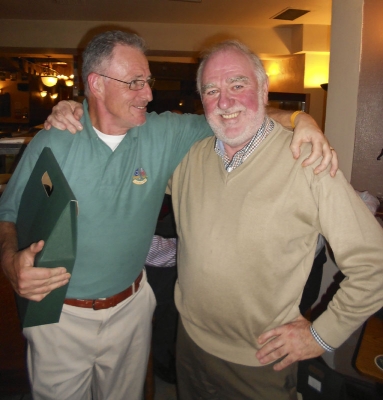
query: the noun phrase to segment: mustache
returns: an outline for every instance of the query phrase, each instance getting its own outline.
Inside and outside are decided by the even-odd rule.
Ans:
[[[216,107],[212,114],[220,116],[221,115],[227,115],[232,114],[238,112],[246,111],[246,109],[245,107],[241,107],[235,106],[237,107],[231,107],[233,108],[223,110],[218,107]]]

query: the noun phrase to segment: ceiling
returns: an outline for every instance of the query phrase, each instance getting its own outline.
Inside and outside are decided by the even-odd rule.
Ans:
[[[157,23],[199,24],[241,26],[253,26],[269,28],[285,24],[331,24],[331,0],[191,0],[187,1],[173,0],[32,0],[1,0],[1,8],[0,19],[66,20],[148,22]],[[292,22],[270,19],[270,18],[287,8],[293,8],[305,10],[311,11]]]
[[[71,20],[94,21],[120,21],[158,23],[189,24],[196,24],[261,27],[270,29],[277,26],[293,24],[331,24],[331,0],[191,0],[187,1],[173,0],[32,0],[1,0],[0,24],[2,19],[33,20]],[[270,18],[288,8],[292,8],[311,11],[293,21],[289,21]],[[21,56],[35,62],[40,63],[48,58],[71,62],[72,57],[68,55],[48,54],[34,55],[21,54]],[[0,70],[12,71],[17,69],[18,60],[8,58],[16,54],[0,54]]]

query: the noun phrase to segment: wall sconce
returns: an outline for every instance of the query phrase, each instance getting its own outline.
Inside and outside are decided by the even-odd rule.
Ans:
[[[57,83],[58,78],[56,76],[45,73],[46,74],[42,74],[41,77],[42,83],[46,86],[51,87],[56,85]]]
[[[74,84],[73,80],[71,79],[69,79],[65,81],[65,85],[69,87],[73,86]]]
[[[267,70],[267,74],[269,77],[279,75],[281,74],[281,67],[279,63],[275,62],[271,63]]]
[[[47,96],[47,91],[41,91],[40,94],[41,97],[43,98]]]
[[[53,93],[51,95],[50,93],[50,97],[53,99],[56,99],[58,97],[58,93]]]

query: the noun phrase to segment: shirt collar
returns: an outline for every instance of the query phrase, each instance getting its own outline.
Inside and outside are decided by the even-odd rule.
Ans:
[[[260,144],[268,135],[274,127],[274,122],[266,115],[261,126],[257,131],[248,144],[246,145],[233,156],[232,160],[229,159],[225,152],[224,143],[220,139],[216,139],[215,146],[215,150],[217,154],[221,157],[224,163],[225,168],[229,172],[241,165],[246,159]]]

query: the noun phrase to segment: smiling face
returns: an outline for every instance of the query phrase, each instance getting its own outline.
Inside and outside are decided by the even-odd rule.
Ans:
[[[152,100],[152,91],[147,83],[141,90],[136,91],[130,90],[129,85],[125,83],[119,82],[102,76],[95,73],[99,90],[97,94],[99,102],[98,104],[100,117],[98,121],[99,128],[95,125],[99,129],[104,133],[121,134],[134,127],[139,126],[145,123],[146,119],[147,104]],[[141,51],[133,47],[122,45],[116,45],[113,51],[113,55],[110,60],[104,62],[101,73],[113,78],[128,82],[137,79],[146,81],[151,76],[147,59]]]
[[[267,93],[268,87],[267,83],[259,87],[254,65],[250,60],[248,56],[235,49],[226,49],[213,54],[207,61],[201,76],[201,95],[206,117],[212,129],[217,137],[224,142],[225,148],[229,147],[233,150],[238,151],[248,143],[262,124],[265,116],[265,105],[267,101]]]

